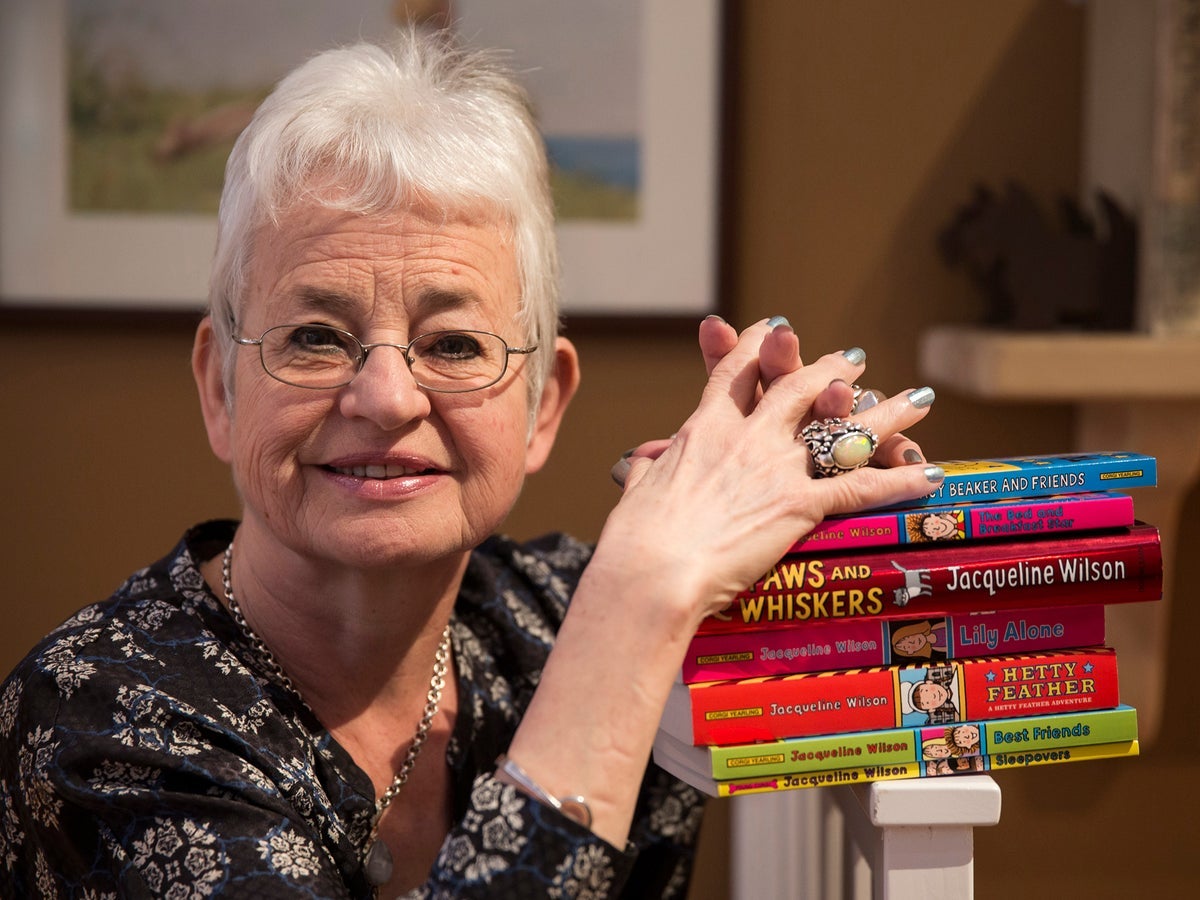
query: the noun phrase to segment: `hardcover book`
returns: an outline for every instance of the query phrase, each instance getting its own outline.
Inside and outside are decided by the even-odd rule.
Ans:
[[[999,752],[1049,750],[1078,745],[1129,741],[1138,739],[1136,710],[1125,704],[1112,709],[966,722],[958,724],[857,732],[724,746],[693,746],[659,730],[652,750],[655,763],[691,783],[693,777],[722,781],[788,775],[839,768],[919,762],[950,763]]]
[[[997,752],[991,755],[957,760],[953,763],[913,762],[863,766],[790,775],[720,781],[673,773],[699,790],[713,796],[727,797],[745,794],[767,793],[806,788],[861,784],[881,781],[964,775],[1041,765],[1138,756],[1139,741],[1128,741],[1074,746],[1051,750],[1021,750]]]
[[[808,536],[792,545],[791,553],[812,553],[904,544],[930,543],[1064,534],[1068,532],[1129,526],[1134,523],[1133,498],[1127,494],[1099,491],[1039,498],[925,507],[917,510],[901,509],[830,517],[821,522]]]
[[[946,461],[938,463],[945,471],[945,478],[941,486],[929,496],[897,505],[910,508],[968,502],[991,501],[1020,497],[1031,497],[1092,491],[1117,490],[1155,486],[1157,474],[1155,457],[1131,452],[1101,451],[1096,452]]]
[[[917,618],[878,619],[871,617],[794,624],[725,633],[698,634],[691,641],[679,677],[686,683],[865,667],[1100,645],[1105,641],[1105,606],[1099,605],[1051,606]]]
[[[898,666],[673,685],[659,727],[679,740],[696,745],[723,745],[901,727],[956,724],[965,721],[1114,708],[1120,704],[1115,651],[1110,648],[1091,648]]]
[[[1128,528],[1061,537],[967,543],[932,547],[911,546],[827,556],[787,555],[749,589],[739,594],[728,608],[703,619],[697,632],[703,634],[765,629],[783,624],[842,620],[867,617],[887,618],[939,616],[1022,607],[1120,603],[1159,600],[1162,592],[1162,557],[1158,529],[1140,522]]]

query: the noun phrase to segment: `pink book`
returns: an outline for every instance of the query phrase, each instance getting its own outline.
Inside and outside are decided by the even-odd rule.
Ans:
[[[812,553],[857,548],[1050,535],[1133,525],[1134,519],[1133,498],[1128,494],[1100,491],[1039,498],[897,509],[826,518],[810,535],[794,544],[789,553]]]
[[[688,683],[832,670],[1102,645],[1106,639],[1103,604],[1072,606],[1051,606],[912,619],[855,619],[719,634],[698,634],[691,643],[678,680]]]

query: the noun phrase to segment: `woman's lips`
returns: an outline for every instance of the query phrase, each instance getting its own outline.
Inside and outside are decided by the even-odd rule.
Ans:
[[[336,474],[361,478],[376,479],[385,479],[426,474],[433,474],[434,470],[427,467],[419,468],[396,464],[371,464],[367,465],[337,466],[332,465],[324,467]]]

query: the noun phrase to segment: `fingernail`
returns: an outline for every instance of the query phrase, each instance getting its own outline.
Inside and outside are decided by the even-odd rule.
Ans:
[[[854,365],[860,365],[866,360],[866,352],[862,349],[857,347],[853,347],[842,352],[843,356]]]
[[[773,316],[767,320],[767,326],[772,329],[776,328],[782,325],[790,325],[790,324],[787,318],[783,316]]]
[[[913,407],[920,408],[924,408],[929,406],[935,401],[935,391],[930,387],[926,386],[912,391],[908,394],[908,398]]]
[[[906,463],[913,464],[924,462],[920,453],[916,449],[909,448],[903,452],[903,458]]]
[[[627,450],[622,453],[620,459],[627,459],[633,455],[636,451],[636,447]]]
[[[621,458],[612,468],[610,472],[612,479],[619,487],[624,488],[626,480],[631,469],[632,463],[628,458]]]
[[[944,480],[945,474],[944,469],[940,466],[930,466],[925,469],[923,473],[929,482],[934,483]]]
[[[726,321],[721,316],[714,314],[710,314],[705,317],[705,321],[714,321],[723,323]]]

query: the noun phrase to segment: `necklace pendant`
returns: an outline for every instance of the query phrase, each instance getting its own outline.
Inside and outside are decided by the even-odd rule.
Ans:
[[[376,839],[369,848],[364,859],[364,872],[367,882],[374,886],[379,886],[387,883],[391,878],[393,871],[393,859],[389,849],[383,839]]]

